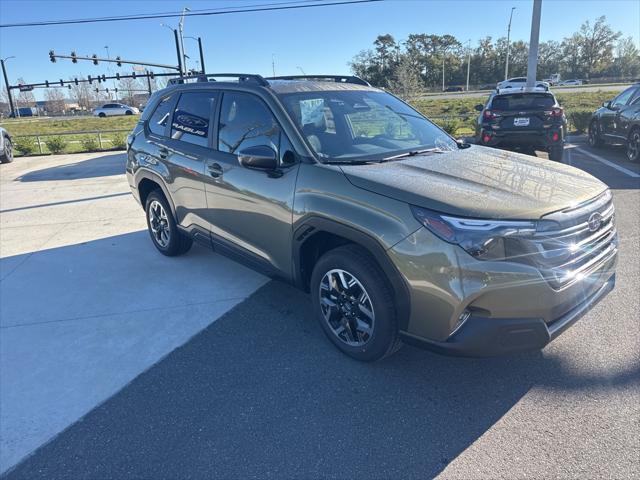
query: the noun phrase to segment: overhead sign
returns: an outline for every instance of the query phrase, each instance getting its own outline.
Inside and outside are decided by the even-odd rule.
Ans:
[[[31,91],[35,88],[33,86],[29,85],[18,85],[19,91],[24,92]]]

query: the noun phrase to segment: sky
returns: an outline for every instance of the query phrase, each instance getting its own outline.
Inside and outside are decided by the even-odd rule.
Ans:
[[[202,17],[186,17],[185,36],[202,37],[207,72],[245,72],[271,75],[274,62],[276,74],[338,74],[349,73],[348,62],[360,51],[371,47],[378,34],[390,33],[400,42],[412,33],[452,34],[463,42],[477,40],[488,35],[497,38],[505,36],[511,7],[515,6],[511,35],[512,40],[529,40],[533,0],[386,0],[376,3]],[[168,64],[177,64],[173,33],[161,23],[177,26],[177,18],[94,24],[8,28],[0,28],[0,58],[16,56],[6,62],[10,83],[15,83],[20,76],[30,83],[80,76],[131,72],[130,68],[60,60],[54,64],[48,60],[49,49],[68,55],[73,49],[80,55],[106,55],[108,45],[110,56]],[[284,0],[188,0],[172,1],[150,0],[78,0],[72,1],[42,0],[0,0],[0,24],[31,21],[179,11],[184,7],[199,9],[271,3]],[[609,24],[640,45],[640,0],[543,0],[540,40],[560,40],[576,31],[585,20],[594,21],[599,15],[606,15]],[[198,57],[197,42],[186,38],[185,47],[193,68]],[[42,99],[43,90],[37,90],[36,97]]]

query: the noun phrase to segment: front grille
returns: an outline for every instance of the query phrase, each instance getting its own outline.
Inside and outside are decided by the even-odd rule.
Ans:
[[[598,197],[586,203],[542,217],[535,234],[527,240],[529,253],[528,258],[535,265],[554,288],[561,288],[579,280],[600,266],[613,256],[617,250],[617,234],[615,226],[615,213],[611,192],[607,191]]]

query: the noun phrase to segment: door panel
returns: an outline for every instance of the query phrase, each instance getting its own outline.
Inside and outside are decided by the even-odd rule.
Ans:
[[[291,244],[292,210],[296,178],[299,164],[293,163],[288,165],[281,160],[293,155],[293,150],[269,109],[258,96],[241,92],[225,92],[222,99],[220,113],[218,151],[214,152],[206,168],[205,188],[208,208],[207,216],[216,246],[223,249],[234,249],[254,263],[263,264],[264,268],[274,270],[289,279],[291,273]],[[276,171],[269,172],[246,168],[240,164],[237,154],[245,148],[257,145],[268,145],[279,153],[281,167]]]
[[[605,111],[601,118],[602,129],[605,135],[614,138],[618,138],[622,134],[620,130],[620,118],[626,108],[628,102],[636,90],[636,87],[631,87],[621,93],[611,101],[610,108]]]

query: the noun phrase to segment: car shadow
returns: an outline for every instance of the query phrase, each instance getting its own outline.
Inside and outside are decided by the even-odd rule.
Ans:
[[[492,359],[469,359],[445,357],[409,347],[383,361],[371,364],[355,362],[341,354],[326,340],[311,311],[307,294],[274,280],[147,371],[11,471],[8,478],[432,478],[504,416],[532,387],[564,390],[621,389],[640,378],[636,367],[602,378],[577,373],[559,358],[539,352]]]
[[[17,181],[26,182],[55,181],[84,179],[118,175],[123,174],[125,170],[126,158],[126,153],[112,153],[79,161],[75,163],[55,166],[29,172],[16,179]]]

